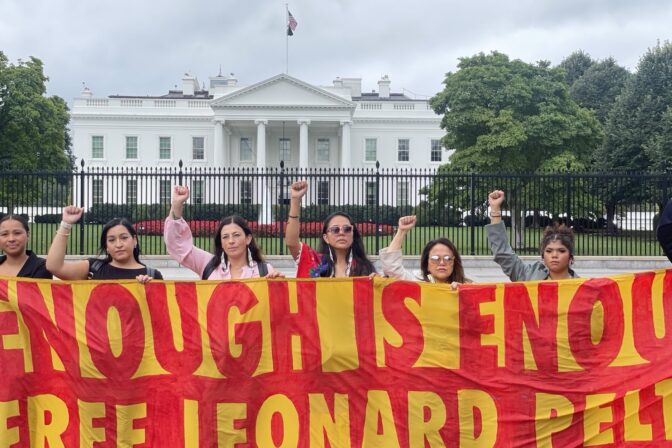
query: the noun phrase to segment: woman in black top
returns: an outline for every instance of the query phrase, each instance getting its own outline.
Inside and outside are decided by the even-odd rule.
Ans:
[[[31,251],[25,249],[30,238],[29,226],[27,221],[24,217],[17,215],[6,215],[0,219],[0,248],[4,253],[0,258],[0,276],[10,276],[36,278],[48,279],[52,279],[52,274],[46,269],[46,260],[38,257]]]
[[[143,284],[155,278],[164,279],[158,270],[147,267],[139,261],[140,250],[136,232],[132,224],[126,218],[116,218],[108,222],[102,229],[99,252],[106,255],[105,259],[94,258],[66,263],[64,259],[68,238],[72,225],[81,218],[83,209],[73,206],[68,206],[63,209],[63,220],[54,238],[47,257],[47,267],[54,275],[63,280],[106,279],[136,279]]]

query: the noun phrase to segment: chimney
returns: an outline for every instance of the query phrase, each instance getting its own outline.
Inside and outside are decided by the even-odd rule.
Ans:
[[[199,89],[199,84],[197,79],[193,76],[186,72],[182,80],[182,91],[183,95],[188,96],[194,96],[195,92]]]
[[[361,97],[361,78],[342,78],[343,87],[346,87],[350,89],[352,97]]]
[[[343,86],[343,80],[339,77],[337,77],[337,78],[333,80],[333,86],[337,88],[342,88]]]
[[[86,85],[81,93],[81,97],[84,98],[91,98],[93,97],[93,93]]]
[[[390,86],[391,82],[389,79],[388,75],[384,75],[378,82],[379,92],[379,98],[389,98],[390,96]]]

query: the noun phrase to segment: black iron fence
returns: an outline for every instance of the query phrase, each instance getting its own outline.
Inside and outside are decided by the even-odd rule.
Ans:
[[[216,222],[223,216],[235,213],[242,215],[250,222],[266,254],[286,254],[283,238],[292,181],[303,179],[310,183],[302,210],[302,237],[315,244],[320,238],[322,220],[333,211],[342,210],[350,214],[357,223],[369,253],[376,253],[390,242],[400,215],[416,214],[417,226],[405,239],[405,252],[418,255],[427,241],[442,236],[452,239],[464,255],[486,255],[490,253],[483,227],[488,221],[487,194],[494,189],[505,190],[507,199],[503,218],[510,228],[512,244],[520,254],[535,254],[544,227],[557,222],[570,225],[575,229],[577,254],[603,256],[657,256],[662,254],[655,240],[655,228],[660,209],[672,192],[672,173],[575,173],[568,169],[559,173],[527,174],[481,173],[407,169],[318,169],[184,168],[180,166],[168,168],[85,167],[83,163],[73,172],[34,172],[0,171],[0,213],[25,214],[31,222],[31,246],[37,253],[45,254],[60,220],[62,206],[74,203],[85,208],[84,220],[73,230],[68,251],[72,254],[93,254],[98,250],[101,225],[114,217],[127,217],[136,223],[144,254],[165,254],[161,225],[169,211],[172,185],[190,186],[191,195],[184,214],[190,222],[197,245],[209,251]]]

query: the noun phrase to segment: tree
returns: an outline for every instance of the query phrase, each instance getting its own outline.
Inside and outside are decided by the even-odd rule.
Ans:
[[[609,58],[602,61],[595,63],[588,68],[583,75],[576,80],[570,87],[570,95],[580,106],[594,111],[601,124],[606,124],[608,114],[615,103],[616,98],[623,90],[626,82],[631,74],[623,67],[618,65],[613,58]]]
[[[10,64],[4,54],[0,51],[0,202],[11,210],[15,205],[27,205],[38,200],[46,191],[53,191],[49,183],[64,182],[63,177],[46,181],[39,176],[3,176],[1,171],[14,170],[30,171],[37,170],[69,170],[73,164],[70,146],[71,141],[67,127],[69,120],[68,108],[64,100],[56,96],[47,97],[45,84],[48,79],[43,72],[43,64],[39,59],[31,57],[27,62],[20,61],[16,64]],[[15,203],[21,196],[22,204]]]
[[[618,97],[612,110],[609,114],[605,128],[606,136],[603,144],[596,153],[595,167],[604,172],[642,171],[652,169],[662,170],[670,168],[669,164],[672,159],[672,115],[672,44],[667,42],[649,49],[640,60],[635,74],[628,79],[622,94]],[[655,186],[640,183],[614,185],[605,181],[608,185],[604,190],[607,207],[607,221],[611,222],[617,204],[633,202],[652,195],[659,196],[662,207],[662,192],[656,191]]]
[[[501,53],[495,52],[488,55],[481,53],[471,57],[461,58],[456,72],[446,74],[444,90],[431,99],[431,105],[437,114],[443,115],[441,126],[447,133],[444,139],[444,146],[455,149],[449,164],[442,167],[443,171],[470,170],[497,172],[508,171],[537,172],[543,168],[549,168],[549,161],[554,162],[556,169],[564,168],[566,160],[573,160],[573,166],[577,167],[586,164],[602,138],[602,128],[592,112],[579,106],[570,98],[563,68],[552,68],[544,61],[534,64],[513,60]],[[519,210],[512,215],[515,228],[522,229],[522,204],[516,204],[517,191],[525,188],[523,184],[509,187],[509,207]],[[430,199],[440,200],[442,187],[428,188]]]
[[[0,51],[0,158],[3,162],[2,168],[29,170],[42,169],[66,169],[72,166],[70,154],[70,138],[67,127],[69,116],[67,105],[64,100],[56,96],[47,97],[45,84],[48,79],[43,72],[43,64],[39,59],[32,57],[27,62],[19,61],[16,65],[8,63],[6,56]]]
[[[558,66],[565,71],[565,79],[568,86],[572,86],[578,79],[582,77],[591,66],[595,63],[589,54],[585,53],[583,50],[578,50],[573,53],[562,61]]]

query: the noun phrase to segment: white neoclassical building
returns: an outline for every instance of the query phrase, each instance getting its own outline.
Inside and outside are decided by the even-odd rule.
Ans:
[[[182,81],[182,88],[161,96],[117,96],[97,97],[87,88],[72,104],[73,153],[89,167],[175,167],[181,159],[186,167],[223,167],[277,168],[282,160],[288,168],[374,168],[378,160],[382,168],[435,168],[446,161],[448,155],[441,145],[440,117],[433,112],[426,99],[416,99],[391,91],[391,82],[387,75],[378,80],[378,91],[363,92],[361,78],[336,78],[330,86],[315,86],[283,73],[252,85],[242,85],[232,76],[211,76],[208,90],[193,76],[186,74]],[[93,185],[93,201],[105,194],[100,186]]]

